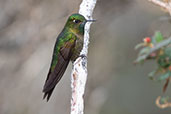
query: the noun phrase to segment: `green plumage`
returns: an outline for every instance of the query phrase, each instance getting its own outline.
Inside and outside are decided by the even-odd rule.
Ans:
[[[70,30],[66,30],[61,33],[63,34],[59,36],[56,42],[54,49],[53,57],[51,67],[50,69],[53,71],[58,61],[58,55],[60,51],[61,48],[64,47],[65,47],[66,43],[74,44],[74,43],[76,39],[76,36],[72,33],[68,31]]]
[[[44,94],[44,98],[48,97],[47,98],[47,102],[48,101],[56,85],[60,80],[64,73],[68,65],[70,60],[73,61],[79,56],[81,49],[82,51],[83,45],[84,27],[86,23],[87,22],[92,20],[86,20],[83,15],[77,14],[72,14],[68,19],[66,24],[65,24],[64,28],[57,38],[53,53],[53,56],[51,64],[49,71],[43,90]]]

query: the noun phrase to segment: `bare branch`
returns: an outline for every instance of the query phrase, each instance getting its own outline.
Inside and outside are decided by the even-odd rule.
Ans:
[[[164,9],[168,12],[170,13],[171,16],[171,0],[162,0],[164,1],[158,0],[147,0],[159,6]]]
[[[89,39],[89,35],[90,27],[91,23],[87,23],[85,27],[84,38],[84,44],[83,49],[80,54],[80,55],[84,55],[86,57],[81,57],[77,58],[73,65],[73,68],[71,76],[71,85],[72,91],[71,108],[71,113],[69,114],[83,114],[84,112],[84,98],[83,100],[84,93],[87,77],[87,57],[88,49]],[[96,1],[97,0],[83,0],[80,6],[80,8],[79,13],[85,16],[86,19],[92,19],[92,15],[94,7],[95,7]]]

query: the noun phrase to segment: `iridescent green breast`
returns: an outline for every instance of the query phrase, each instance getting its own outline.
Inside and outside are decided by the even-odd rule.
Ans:
[[[76,59],[77,58],[80,56],[80,53],[83,47],[83,43],[84,41],[83,36],[78,36],[80,37],[77,37],[75,44],[75,46],[73,50],[73,54],[72,55],[71,60],[73,63]]]

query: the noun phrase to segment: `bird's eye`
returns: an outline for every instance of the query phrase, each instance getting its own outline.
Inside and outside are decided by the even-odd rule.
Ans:
[[[81,21],[77,20],[74,19],[73,22],[75,23],[79,23]]]

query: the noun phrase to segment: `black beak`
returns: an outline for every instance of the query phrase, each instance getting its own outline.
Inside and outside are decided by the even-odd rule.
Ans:
[[[95,22],[97,20],[86,20],[86,22]]]

